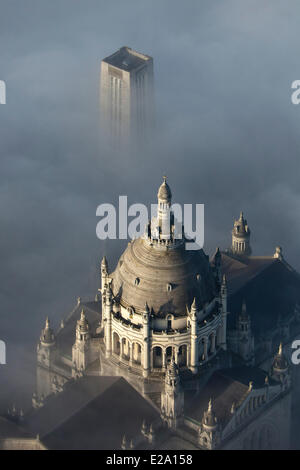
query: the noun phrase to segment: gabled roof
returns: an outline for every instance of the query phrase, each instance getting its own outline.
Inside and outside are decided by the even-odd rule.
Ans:
[[[32,434],[26,430],[25,430],[19,425],[10,420],[0,416],[0,439],[6,439],[10,438],[23,439],[33,438],[33,434]]]
[[[29,428],[40,435],[41,440],[48,449],[120,449],[122,438],[125,434],[128,440],[133,439],[140,434],[143,418],[149,424],[156,422],[160,418],[158,413],[123,377],[85,377],[68,383],[62,392],[48,397],[43,407],[33,413],[28,420]]]
[[[225,369],[214,372],[210,379],[201,391],[199,395],[190,396],[186,404],[185,415],[201,423],[204,413],[207,409],[209,400],[212,399],[213,409],[217,417],[218,421],[224,425],[231,419],[231,408],[233,403],[237,406],[241,404],[247,397],[249,388],[249,382],[253,382],[253,389],[263,387],[266,375],[266,372],[256,367],[238,367],[240,368]],[[272,385],[276,383],[273,380],[269,378],[269,384]]]
[[[278,260],[270,256],[260,257],[250,257],[236,258],[226,253],[222,252],[221,254],[222,272],[226,275],[228,290],[229,295],[232,295],[238,291],[242,287],[250,281],[256,277],[267,268],[278,261]]]
[[[222,272],[226,275],[228,290],[228,310],[230,313],[228,317],[228,324],[229,328],[235,328],[237,317],[240,314],[243,300],[246,300],[247,311],[250,315],[252,329],[255,335],[265,334],[275,327],[280,316],[282,321],[288,321],[294,311],[295,305],[300,302],[300,275],[284,261],[271,257],[252,257],[241,259],[235,259],[226,253],[222,253]]]

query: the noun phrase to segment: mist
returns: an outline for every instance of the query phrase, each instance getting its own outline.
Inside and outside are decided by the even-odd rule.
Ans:
[[[1,216],[0,247],[0,338],[7,344],[7,366],[0,366],[2,408],[15,401],[29,403],[34,384],[36,344],[47,315],[54,326],[72,309],[77,297],[94,298],[99,286],[99,263],[105,253],[112,271],[127,241],[100,241],[96,236],[96,207],[102,203],[117,204],[119,195],[128,195],[128,203],[155,204],[157,191],[165,173],[172,191],[174,202],[205,204],[205,251],[211,255],[217,245],[224,249],[229,246],[233,221],[243,209],[250,227],[253,254],[273,255],[276,245],[281,245],[286,259],[295,268],[300,269],[299,246],[299,180],[300,108],[291,103],[291,83],[299,77],[299,60],[295,48],[299,35],[300,4],[295,1],[188,1],[167,0],[163,2],[82,0],[0,0],[0,79],[6,82],[7,104],[0,106],[1,169],[0,174],[0,212]],[[100,60],[125,45],[154,57],[156,108],[156,132],[150,144],[133,152],[124,151],[112,152],[101,138],[99,130],[99,86]]]

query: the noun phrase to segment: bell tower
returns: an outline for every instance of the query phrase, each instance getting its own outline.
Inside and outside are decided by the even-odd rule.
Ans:
[[[90,331],[89,324],[86,318],[84,311],[82,310],[80,318],[77,322],[76,331],[76,340],[73,346],[72,351],[73,371],[73,375],[84,370],[89,363],[90,343]]]
[[[244,217],[243,212],[241,212],[239,219],[234,221],[234,226],[232,232],[232,243],[231,250],[233,254],[237,255],[246,256],[250,256],[252,251],[250,244],[250,229],[247,223],[247,221]]]
[[[175,362],[173,356],[166,372],[165,381],[165,387],[162,393],[161,398],[161,415],[162,419],[166,422],[169,428],[176,429],[183,419],[184,409],[184,392],[180,382],[180,378],[178,368]]]
[[[42,330],[39,342],[37,346],[37,360],[38,364],[37,371],[37,398],[45,397],[51,393],[52,389],[52,383],[51,383],[53,374],[52,367],[56,359],[57,351],[56,342],[56,338],[53,329],[51,328],[48,316],[46,319],[45,326]]]

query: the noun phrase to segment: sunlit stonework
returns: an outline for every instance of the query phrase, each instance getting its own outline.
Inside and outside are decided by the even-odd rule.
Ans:
[[[55,333],[47,319],[38,346],[37,389],[32,401],[35,409],[27,423],[37,433],[45,421],[53,422],[52,406],[63,409],[63,415],[41,437],[41,445],[47,448],[68,448],[76,445],[80,448],[163,449],[198,449],[287,448],[289,444],[291,419],[291,372],[283,345],[300,330],[298,274],[284,260],[281,247],[277,247],[274,255],[262,257],[250,256],[250,230],[242,213],[234,225],[231,248],[224,251],[217,250],[210,260],[203,250],[186,250],[184,232],[182,238],[174,237],[176,221],[171,209],[172,193],[165,177],[158,191],[157,214],[147,223],[143,236],[130,242],[118,262],[115,270],[111,271],[107,259],[103,258],[100,269],[101,285],[94,301],[83,301],[80,297],[72,312],[64,319]],[[276,285],[289,285],[290,295],[288,304]],[[71,415],[79,430],[72,424],[72,437],[67,438]],[[286,305],[286,316],[278,315],[277,305]],[[85,428],[86,441],[75,444]],[[58,403],[71,403],[65,409]],[[267,307],[273,297],[272,309]]]

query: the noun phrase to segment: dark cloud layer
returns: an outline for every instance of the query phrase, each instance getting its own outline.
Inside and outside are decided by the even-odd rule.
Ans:
[[[299,3],[295,1],[197,1],[91,0],[0,0],[0,78],[7,83],[7,105],[0,107],[0,139],[1,143],[0,200],[1,229],[0,234],[0,337],[8,343],[8,365],[0,370],[1,381],[10,380],[10,385],[2,388],[17,398],[23,394],[15,389],[18,383],[25,384],[29,391],[34,369],[33,356],[35,344],[47,314],[55,324],[71,308],[77,296],[94,296],[98,285],[99,261],[105,251],[112,267],[125,244],[121,242],[100,242],[95,235],[97,205],[103,202],[116,202],[119,194],[127,194],[130,202],[154,203],[161,176],[166,173],[176,202],[205,203],[205,248],[210,254],[217,244],[224,248],[229,245],[233,220],[243,208],[252,230],[252,243],[255,254],[272,254],[276,245],[280,243],[289,262],[299,269],[299,140],[300,107],[291,105],[291,82],[300,78],[299,59],[297,55]],[[156,135],[149,147],[129,154],[121,152],[111,153],[99,136],[99,104],[98,96],[100,61],[124,44],[154,56],[157,121]]]

